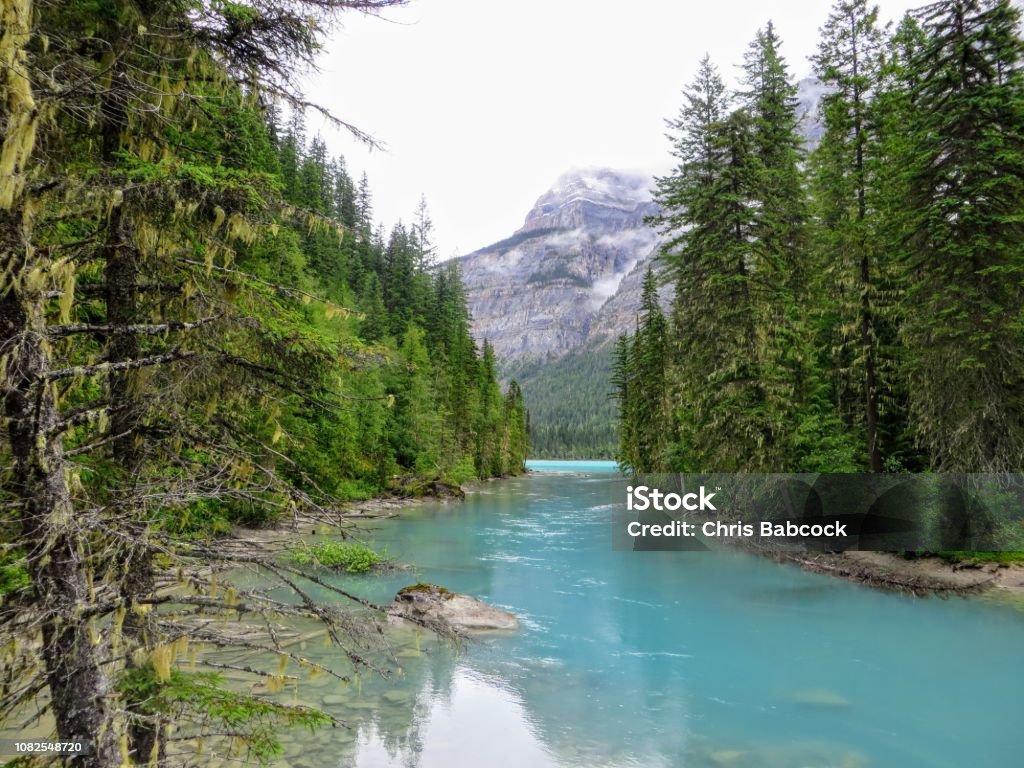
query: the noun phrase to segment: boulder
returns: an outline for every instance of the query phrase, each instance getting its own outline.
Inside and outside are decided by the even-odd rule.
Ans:
[[[494,607],[467,595],[455,593],[437,585],[421,583],[403,588],[397,594],[388,612],[392,617],[447,624],[457,629],[467,631],[502,630],[513,630],[519,627],[518,619],[511,613]]]

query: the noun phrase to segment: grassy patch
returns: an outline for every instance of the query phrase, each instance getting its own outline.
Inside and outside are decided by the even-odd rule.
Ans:
[[[291,558],[297,565],[317,565],[354,574],[366,573],[376,566],[384,562],[384,557],[365,545],[357,543],[334,541],[324,541],[293,552]]]

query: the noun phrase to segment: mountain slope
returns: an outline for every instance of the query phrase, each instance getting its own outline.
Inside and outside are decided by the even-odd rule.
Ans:
[[[629,275],[655,251],[658,236],[643,220],[658,209],[650,198],[650,177],[604,169],[569,173],[558,179],[553,187],[538,199],[519,230],[508,238],[459,259],[474,322],[473,331],[478,340],[488,339],[502,360],[557,358],[570,351],[614,337],[639,304],[638,282]]]

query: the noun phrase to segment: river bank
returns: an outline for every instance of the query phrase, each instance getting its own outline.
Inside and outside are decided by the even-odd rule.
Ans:
[[[808,571],[853,581],[877,588],[911,593],[918,596],[959,594],[964,596],[992,591],[1024,596],[1024,566],[1020,563],[990,563],[969,561],[951,562],[936,556],[906,558],[899,553],[858,551],[841,553],[800,554],[778,549],[746,549],[778,561],[792,563]]]

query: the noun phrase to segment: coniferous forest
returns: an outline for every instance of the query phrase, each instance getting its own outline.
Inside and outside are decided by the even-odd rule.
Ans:
[[[748,709],[783,732],[799,719],[787,705],[845,712],[849,699],[817,687],[778,693],[778,678],[843,667],[859,697],[855,733],[866,741],[894,716],[932,717],[903,703],[922,693],[897,661],[931,642],[952,665],[965,636],[946,637],[912,604],[841,593],[857,609],[819,622],[814,599],[823,585],[755,558],[727,558],[720,590],[680,594],[663,560],[606,558],[609,509],[601,490],[626,486],[615,465],[482,486],[457,513],[440,504],[411,512],[403,541],[417,562],[395,562],[360,539],[405,498],[462,496],[462,483],[523,474],[532,433],[538,456],[591,459],[612,449],[627,472],[1019,472],[1024,464],[1024,49],[1020,11],[1008,0],[940,0],[885,26],[868,0],[838,0],[822,28],[813,70],[823,87],[820,142],[806,148],[782,32],[769,22],[750,44],[734,89],[706,56],[669,127],[675,170],[656,180],[661,263],[647,271],[635,333],[618,338],[610,363],[593,349],[502,369],[491,344],[476,341],[457,262],[440,260],[427,200],[389,229],[379,222],[370,182],[308,125],[325,125],[378,150],[378,140],[307,96],[302,86],[335,29],[355,14],[376,15],[406,0],[0,0],[0,734],[47,733],[39,738],[86,745],[68,764],[83,767],[268,764],[286,755],[285,732],[346,731],[311,748],[308,765],[375,740],[392,764],[419,765],[432,706],[454,713],[458,679],[471,696],[471,729],[501,712],[504,741],[444,736],[436,764],[488,764],[475,750],[585,764],[875,764],[850,749],[816,760],[735,741],[744,724],[730,717],[726,734],[703,728],[722,713],[719,680],[750,693]],[[764,659],[720,652],[757,622],[768,647],[795,647],[820,629],[815,654],[875,612],[928,637],[878,650],[892,677],[866,687],[860,651],[821,657],[760,681]],[[1001,645],[978,646],[1004,666],[952,673],[991,698],[1017,659]],[[503,631],[482,667],[455,668],[465,628]],[[465,624],[395,605],[420,599],[472,605]],[[361,595],[414,569],[387,606]],[[984,747],[1010,705],[995,700],[977,734]],[[421,571],[486,596],[494,606],[425,581]],[[963,594],[998,584],[995,569],[987,580],[933,586]],[[941,620],[978,626],[990,615],[970,608]],[[54,754],[18,757],[17,766],[61,763]],[[327,677],[314,706],[298,687]],[[772,611],[717,610],[722,593],[733,607],[771,604]],[[905,755],[927,745],[914,724]],[[547,276],[591,286],[567,271]],[[409,728],[386,732],[400,712]],[[712,672],[691,675],[690,658]],[[385,716],[357,722],[364,708]]]
[[[667,314],[658,305],[654,275],[649,274],[637,333],[618,341],[612,374],[620,425],[619,461],[634,471],[805,472],[892,471],[1015,472],[1024,466],[1024,55],[1019,12],[1008,0],[951,0],[925,5],[894,26],[883,26],[868,0],[840,0],[824,24],[813,63],[816,75],[827,90],[820,107],[824,133],[817,148],[807,154],[798,133],[796,90],[779,31],[767,24],[748,47],[738,88],[729,90],[715,63],[704,57],[670,128],[676,167],[656,183],[665,240],[659,256],[676,295]]]
[[[191,674],[170,665],[192,640],[215,648],[233,642],[227,630],[185,623],[189,611],[307,616],[324,624],[352,668],[365,667],[366,630],[344,610],[217,587],[217,570],[244,563],[302,596],[302,567],[227,554],[211,538],[237,524],[260,527],[335,509],[339,502],[397,491],[409,496],[475,479],[521,472],[526,451],[526,419],[519,387],[499,388],[493,350],[473,344],[460,276],[454,267],[436,264],[426,203],[388,233],[374,224],[371,188],[303,127],[303,114],[313,113],[373,145],[374,139],[306,100],[294,74],[312,65],[328,25],[353,12],[374,13],[401,0],[298,0],[294,2],[42,2],[2,0],[0,18],[0,378],[3,395],[3,441],[0,445],[0,561],[2,676],[0,719],[25,711],[42,690],[60,740],[82,739],[94,747],[77,765],[164,764],[170,722],[242,739],[253,758],[272,756],[280,724],[322,725],[323,714],[232,692],[211,668]],[[285,664],[306,661],[267,638],[265,647]],[[160,593],[172,573],[190,590]]]

